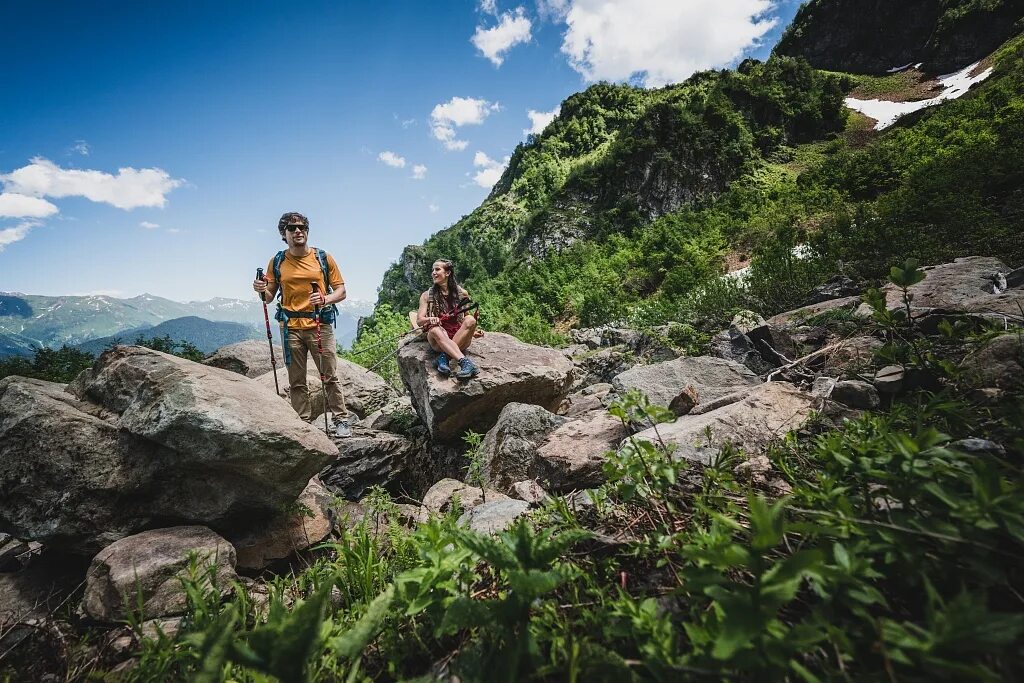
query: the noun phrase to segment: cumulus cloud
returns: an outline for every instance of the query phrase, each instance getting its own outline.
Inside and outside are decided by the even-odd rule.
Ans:
[[[418,164],[412,167],[412,178],[416,180],[421,180],[425,178],[427,171],[427,166]]]
[[[70,152],[74,152],[83,156],[89,156],[91,149],[87,141],[83,140],[76,140],[70,149]]]
[[[167,202],[166,195],[172,190],[184,184],[183,180],[173,178],[166,172],[158,168],[137,169],[129,167],[119,169],[117,175],[95,170],[64,169],[41,156],[32,159],[30,164],[7,174],[0,174],[0,181],[4,186],[6,192],[37,197],[52,197],[57,198],[78,196],[126,210],[141,207],[164,207]]]
[[[0,194],[0,217],[21,218],[44,218],[57,213],[58,209],[55,205],[39,197],[28,196],[24,194],[4,192]]]
[[[479,11],[486,14],[497,15],[497,7],[496,0],[480,0],[479,5]]]
[[[456,97],[447,102],[436,105],[431,112],[431,132],[434,138],[440,141],[450,150],[463,150],[468,145],[467,141],[456,139],[456,128],[467,125],[480,125],[492,112],[500,110],[500,105],[496,103],[491,103],[483,99]]]
[[[561,49],[574,69],[588,81],[610,80],[617,81],[639,76],[644,86],[655,87],[684,80],[696,71],[728,64],[742,55],[776,25],[778,19],[767,14],[778,5],[776,0],[567,0],[563,2],[543,1],[548,12],[567,25]]]
[[[402,157],[390,151],[383,151],[378,156],[378,160],[389,166],[397,168],[404,168],[406,165],[406,160]]]
[[[150,230],[159,228],[161,225],[148,221],[142,221],[139,225],[143,228]]]
[[[550,124],[560,111],[560,106],[549,112],[541,112],[533,110],[528,110],[527,115],[530,120],[531,124],[530,128],[523,131],[525,135],[538,135]]]
[[[537,0],[537,10],[540,17],[545,20],[562,20],[568,12],[571,0]]]
[[[31,229],[39,225],[38,221],[28,220],[20,223],[12,227],[0,229],[0,252],[2,252],[7,246],[25,238]]]
[[[471,39],[473,45],[496,66],[501,66],[508,51],[517,44],[529,42],[531,35],[532,22],[525,16],[524,8],[520,7],[513,12],[506,12],[501,16],[498,24],[490,28],[478,27]]]
[[[509,162],[510,157],[506,157],[500,162],[493,159],[483,152],[477,151],[474,157],[474,166],[480,169],[473,176],[473,180],[479,187],[490,188],[499,180],[505,168]]]

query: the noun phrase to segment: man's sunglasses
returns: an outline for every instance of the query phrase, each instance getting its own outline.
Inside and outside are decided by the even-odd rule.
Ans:
[[[304,232],[308,232],[309,227],[305,225],[294,224],[285,225],[288,232],[293,232],[300,229]]]

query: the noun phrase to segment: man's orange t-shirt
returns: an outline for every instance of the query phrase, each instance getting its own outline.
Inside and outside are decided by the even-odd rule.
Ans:
[[[309,300],[312,282],[318,282],[323,296],[327,294],[326,284],[323,279],[323,273],[314,247],[310,247],[308,252],[303,258],[297,258],[286,252],[280,266],[281,279],[283,283],[281,303],[283,307],[291,311],[313,311],[313,307]],[[331,288],[336,291],[345,282],[333,257],[328,253],[326,257]],[[288,323],[290,329],[314,329],[318,324],[313,318],[291,318]],[[272,257],[266,269],[268,284],[271,288],[276,285]]]

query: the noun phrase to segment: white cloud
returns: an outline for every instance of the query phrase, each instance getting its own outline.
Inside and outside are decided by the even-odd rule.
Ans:
[[[425,165],[421,165],[417,164],[412,167],[412,178],[416,180],[421,180],[425,178],[427,172],[427,168]]]
[[[83,140],[76,140],[70,149],[71,152],[77,153],[83,156],[89,156],[91,149],[87,141]]]
[[[404,168],[406,165],[406,160],[402,157],[390,151],[383,151],[378,156],[379,160],[389,166],[397,168]]]
[[[437,204],[431,202],[428,206],[428,210],[432,213],[434,213],[438,212],[440,208]]]
[[[479,10],[480,12],[497,16],[497,7],[496,0],[480,0],[479,5]]]
[[[0,194],[0,217],[25,218],[44,218],[57,213],[59,208],[42,198],[16,193],[5,192]]]
[[[400,122],[401,128],[406,129],[416,124],[418,122],[414,117],[409,119],[405,119]]]
[[[181,233],[181,230],[177,228],[171,228],[167,229],[167,232],[171,234],[177,234]]]
[[[473,165],[481,169],[473,175],[474,182],[481,187],[490,188],[499,180],[505,168],[509,162],[510,157],[506,157],[500,162],[493,159],[481,151],[477,151],[474,157]]]
[[[548,9],[567,24],[561,49],[567,56],[571,65],[588,81],[608,80],[619,81],[639,75],[645,86],[654,87],[684,80],[696,71],[728,64],[742,55],[745,50],[755,45],[779,20],[766,14],[777,6],[777,0],[586,0],[565,0],[565,3],[547,2]],[[564,13],[553,12],[560,7],[564,7]]]
[[[83,292],[72,293],[72,296],[94,296],[101,297],[99,296],[107,297],[120,298],[124,296],[123,290],[113,289],[96,289]]]
[[[568,12],[570,4],[570,0],[537,0],[537,10],[540,17],[544,20],[562,20]]]
[[[431,131],[434,138],[440,141],[450,150],[463,150],[468,145],[467,141],[456,139],[456,128],[467,125],[480,125],[492,112],[500,110],[500,105],[481,99],[460,97],[456,96],[449,101],[435,106],[431,113]]]
[[[24,221],[13,227],[0,229],[0,253],[7,246],[25,238],[31,229],[40,225],[37,221],[28,220]]]
[[[137,169],[129,167],[119,169],[117,176],[94,170],[63,169],[45,158],[38,157],[31,159],[31,164],[4,175],[0,173],[0,180],[7,192],[39,197],[56,197],[81,196],[95,202],[106,203],[125,210],[141,207],[164,207],[167,202],[166,194],[184,184],[183,180],[173,178],[166,172],[158,168]]]
[[[160,225],[152,222],[146,221],[142,221],[139,225],[140,227],[151,230],[156,229],[160,227]]]
[[[541,112],[533,110],[528,110],[527,115],[531,122],[531,127],[528,129],[524,129],[524,135],[539,135],[550,124],[560,111],[560,106],[549,112]]]
[[[513,12],[505,12],[501,17],[497,26],[489,28],[478,27],[471,39],[472,44],[486,56],[495,66],[499,66],[503,63],[506,53],[517,44],[529,42],[531,35],[532,24],[525,14],[523,8],[519,7]]]

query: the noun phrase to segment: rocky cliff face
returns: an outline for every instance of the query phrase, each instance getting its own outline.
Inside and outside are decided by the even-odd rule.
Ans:
[[[804,57],[816,68],[861,73],[883,73],[892,68],[920,61],[930,73],[946,73],[984,57],[1021,29],[1020,22],[1024,9],[1023,0],[909,0],[898,2],[887,0],[811,0],[800,9],[775,49],[775,54]]]

